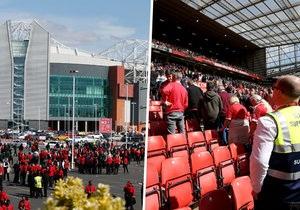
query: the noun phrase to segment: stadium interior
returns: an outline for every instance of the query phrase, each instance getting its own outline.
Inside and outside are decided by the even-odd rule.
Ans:
[[[191,120],[185,120],[185,133],[170,134],[167,130],[167,124],[163,105],[160,97],[156,95],[160,88],[156,84],[160,75],[167,69],[182,71],[184,76],[198,73],[217,80],[221,79],[231,83],[237,82],[249,87],[270,88],[277,76],[288,74],[299,75],[300,69],[300,4],[296,1],[276,1],[226,0],[222,1],[206,0],[154,0],[153,13],[152,58],[151,75],[151,91],[149,105],[149,120],[147,164],[146,205],[146,210],[165,209],[198,209],[202,210],[231,209],[254,209],[254,202],[249,174],[249,148],[235,143],[225,144],[218,134],[219,130],[204,129],[198,122]]]

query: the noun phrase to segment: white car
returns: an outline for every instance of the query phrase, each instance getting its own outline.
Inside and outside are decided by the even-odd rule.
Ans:
[[[66,143],[65,142],[55,141],[50,141],[46,142],[46,146],[47,145],[49,144],[50,148],[51,149],[55,148],[57,144],[61,147],[61,146],[66,147]]]
[[[22,145],[24,149],[25,148],[27,147],[27,143],[23,141],[18,140],[14,140],[10,143],[13,145],[17,145],[15,146],[20,147],[20,145]]]

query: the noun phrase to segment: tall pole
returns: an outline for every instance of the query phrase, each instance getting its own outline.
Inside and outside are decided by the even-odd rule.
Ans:
[[[72,116],[72,156],[71,163],[71,167],[73,170],[75,166],[74,161],[74,151],[75,135],[75,73],[79,73],[77,72],[79,71],[73,70],[69,72],[73,74],[73,99]]]
[[[72,169],[74,169],[74,150],[75,134],[75,77],[73,74],[73,99],[72,114]]]
[[[66,123],[67,125],[66,120],[66,105],[64,105],[64,130],[66,133]]]
[[[135,123],[134,119],[135,120],[134,116],[135,118],[134,113],[135,115],[135,111],[134,107],[135,109],[135,104],[137,103],[133,102],[132,103],[133,107],[132,112],[132,123],[133,133],[135,130],[134,129]]]
[[[39,109],[38,108],[39,114],[39,123],[38,128],[39,126],[39,132],[41,130],[40,127],[41,116],[40,113],[40,106],[38,107]]]
[[[126,122],[125,126],[126,125],[125,127],[126,131],[125,130],[126,137],[125,135],[126,141],[126,150],[128,147],[128,125],[127,120],[128,122],[127,115],[127,108],[128,94],[128,83],[126,83],[126,95],[125,110],[125,124]]]
[[[95,110],[94,108],[95,114],[95,135],[97,132],[97,104],[94,104],[94,106]]]

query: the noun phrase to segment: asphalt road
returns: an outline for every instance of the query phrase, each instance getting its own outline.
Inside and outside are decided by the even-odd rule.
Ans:
[[[128,167],[129,171],[128,175],[123,173],[123,169],[124,168],[120,167],[120,173],[117,175],[105,175],[107,174],[100,175],[80,174],[76,171],[68,173],[71,176],[80,177],[84,182],[85,186],[90,179],[96,185],[99,183],[107,184],[110,185],[110,190],[111,194],[120,197],[124,198],[123,188],[129,179],[134,185],[136,189],[136,199],[137,203],[134,205],[135,210],[142,210],[141,199],[141,185],[138,184],[142,182],[143,178],[144,165],[142,161],[140,166],[135,163],[137,162],[132,162]],[[4,181],[3,184],[4,189],[8,194],[12,203],[13,203],[16,210],[18,206],[18,203],[22,196],[29,196],[29,187],[15,185],[7,181]],[[43,203],[47,198],[40,199],[30,198],[32,210],[42,209]],[[10,173],[10,180],[12,181],[14,175]],[[51,190],[48,193],[50,196]]]

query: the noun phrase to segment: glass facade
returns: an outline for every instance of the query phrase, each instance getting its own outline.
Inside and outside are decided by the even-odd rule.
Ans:
[[[270,75],[278,72],[282,72],[294,69],[300,67],[300,43],[295,44],[287,45],[286,45],[267,48],[266,51],[266,59],[267,75]]]
[[[75,118],[95,118],[106,117],[110,116],[111,105],[110,100],[109,94],[108,80],[103,78],[80,76],[75,76]],[[59,117],[63,118],[65,117],[72,116],[73,92],[73,76],[51,75],[50,79],[49,106],[50,104],[49,113],[49,117]]]
[[[13,80],[13,118],[14,122],[19,123],[23,121],[22,117],[24,112],[23,106],[24,96],[24,71],[25,61],[28,44],[28,40],[22,41],[17,41],[15,40],[11,42],[14,69]]]

